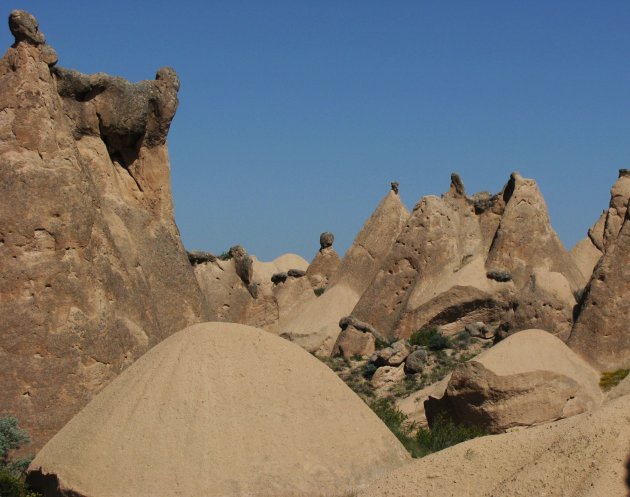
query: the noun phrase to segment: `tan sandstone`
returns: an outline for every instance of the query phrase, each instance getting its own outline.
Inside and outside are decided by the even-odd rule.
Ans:
[[[291,497],[340,495],[354,488],[359,488],[407,462],[410,456],[370,409],[325,365],[297,346],[263,331],[242,325],[223,323],[203,323],[179,332],[152,349],[117,378],[44,447],[31,464],[29,480],[37,487],[43,483],[42,475],[54,475],[62,491],[85,497],[154,495],[259,496]]]
[[[152,346],[187,325],[207,319],[204,300],[197,285],[173,217],[166,136],[177,106],[179,81],[173,69],[161,68],[154,79],[133,84],[105,74],[87,75],[55,66],[57,58],[38,27],[35,19],[24,11],[13,11],[9,23],[17,40],[0,61],[0,263],[0,334],[3,339],[0,354],[0,412],[14,414],[35,439],[30,451],[39,448],[115,376]]]

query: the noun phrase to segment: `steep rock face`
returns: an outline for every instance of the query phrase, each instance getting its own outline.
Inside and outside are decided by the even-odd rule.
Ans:
[[[567,278],[572,290],[582,289],[585,283],[584,278],[573,262],[551,225],[544,200],[535,182],[514,172],[505,188],[503,194],[506,205],[486,262],[487,270],[497,269],[510,271],[517,287],[526,284],[533,269],[539,269],[563,274]]]
[[[278,330],[281,334],[308,350],[324,355],[330,355],[340,331],[339,320],[350,314],[390,251],[392,246],[409,215],[396,192],[392,190],[386,195],[356,238],[344,257],[337,271],[331,278],[325,292],[319,297],[295,309],[294,313],[279,322]]]
[[[598,220],[589,231],[587,237],[579,242],[571,251],[571,255],[587,280],[589,280],[596,265],[600,258],[615,241],[621,229],[630,199],[630,170],[621,169],[617,180],[611,189],[611,197],[608,210],[604,211]]]
[[[605,253],[594,270],[592,277],[581,300],[579,313],[571,333],[568,343],[570,347],[584,357],[601,371],[608,371],[630,367],[630,213],[630,208],[625,213],[625,220],[613,243],[608,246]]]
[[[572,323],[572,311],[576,301],[569,290],[569,298],[557,298],[555,291],[548,291],[550,286],[576,290],[583,287],[585,280],[550,225],[544,201],[535,183],[514,173],[500,195],[481,193],[467,197],[459,175],[452,174],[450,190],[441,197],[429,196],[422,199],[417,205],[381,268],[353,311],[354,316],[373,325],[378,336],[385,339],[410,336],[416,330],[429,326],[439,326],[447,333],[454,333],[474,322],[503,322],[512,332],[545,323],[550,330],[566,339]]]
[[[0,321],[0,411],[14,413],[33,436],[35,449],[43,444],[102,387],[149,348],[184,326],[206,318],[203,300],[174,224],[169,183],[169,165],[165,137],[177,105],[178,80],[172,69],[158,71],[158,79],[134,85],[108,76],[86,76],[56,68],[57,55],[45,42],[34,18],[25,12],[13,11],[9,22],[16,41],[0,61],[0,191],[4,200],[0,205]],[[86,93],[65,91],[82,80],[88,81]]]

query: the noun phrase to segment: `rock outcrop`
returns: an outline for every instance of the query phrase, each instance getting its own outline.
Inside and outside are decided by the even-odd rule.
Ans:
[[[391,190],[381,202],[356,238],[329,282],[327,289],[321,296],[295,308],[294,312],[285,319],[281,319],[277,329],[284,336],[312,352],[330,356],[340,331],[338,323],[341,318],[350,315],[352,310],[391,250],[392,246],[408,216],[408,212],[395,192]]]
[[[307,278],[301,278],[308,266],[308,262],[296,254],[285,254],[270,262],[259,261],[255,256],[250,256],[242,246],[236,246],[231,248],[227,256],[223,260],[219,258],[208,259],[198,263],[194,267],[195,276],[208,303],[210,319],[223,322],[233,322],[251,325],[273,331],[279,320],[294,308],[310,298],[314,298],[313,290]]]
[[[337,270],[341,261],[338,254],[333,247],[334,235],[329,232],[323,232],[320,237],[320,248],[308,267],[306,274],[313,288],[324,290],[328,285],[329,281]]]
[[[621,368],[630,368],[630,213],[628,208],[622,227],[612,243],[608,247],[595,269],[581,301],[577,319],[573,327],[569,341],[570,347],[585,358],[601,371],[611,371]]]
[[[558,497],[627,496],[627,465],[630,442],[630,425],[627,421],[627,414],[630,407],[630,396],[625,396],[592,413],[587,413],[553,423],[499,435],[478,438],[416,460],[378,480],[358,495],[362,497],[408,497],[412,495],[420,497],[447,497],[456,496],[479,497],[512,497],[539,496]]]
[[[178,78],[172,69],[159,69],[155,80],[134,84],[107,75],[86,75],[56,67],[57,57],[29,13],[14,10],[8,22],[16,41],[0,61],[0,213],[0,326],[0,412],[15,414],[32,435],[37,450],[103,387],[144,352],[179,329],[206,318],[204,303],[173,218],[166,135],[177,106]]]
[[[366,405],[325,365],[297,346],[263,331],[241,325],[222,323],[204,323],[183,330],[152,349],[115,380],[50,441],[31,463],[29,480],[36,490],[48,485],[48,495],[102,496],[181,495],[286,497],[339,495],[359,488],[408,462],[409,455],[395,437]]]
[[[494,195],[482,193],[467,197],[461,177],[453,173],[449,191],[441,197],[426,196],[417,204],[380,269],[352,312],[354,316],[373,325],[381,339],[406,338],[419,329],[438,326],[447,334],[459,333],[466,325],[476,322],[502,324],[513,332],[542,324],[566,340],[570,332],[575,299],[572,292],[582,289],[585,279],[551,227],[544,202],[535,182],[514,173],[500,194]]]
[[[499,433],[518,426],[530,426],[553,421],[591,410],[601,404],[603,397],[598,385],[599,374],[556,337],[543,330],[525,330],[511,336],[471,361],[456,367],[449,380],[442,398],[431,397],[423,404],[430,426],[438,416],[447,416],[458,423],[479,426],[490,432]]]
[[[589,231],[588,237],[577,245],[572,253],[573,257],[581,264],[582,270],[585,274],[592,272],[589,283],[580,296],[580,300],[575,312],[576,317],[568,343],[571,347],[600,370],[607,371],[630,367],[630,338],[628,323],[630,319],[630,305],[628,299],[630,291],[628,267],[630,260],[630,222],[628,218],[628,204],[630,200],[630,171],[622,169],[616,182],[612,187],[609,207]]]

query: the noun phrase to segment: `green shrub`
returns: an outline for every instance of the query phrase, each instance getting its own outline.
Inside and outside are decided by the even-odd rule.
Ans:
[[[363,368],[362,376],[367,380],[371,380],[371,379],[378,368],[374,363],[370,362],[368,362]]]
[[[427,347],[431,350],[441,350],[452,347],[450,339],[442,334],[437,328],[427,328],[414,332],[409,339],[410,344],[420,346]]]
[[[375,349],[377,350],[381,350],[390,346],[390,343],[385,340],[381,339],[382,338],[375,337]]]
[[[0,418],[0,497],[37,497],[40,495],[30,490],[24,480],[24,474],[26,469],[32,458],[28,457],[19,458],[14,460],[10,456],[11,451],[19,448],[23,445],[30,442],[30,438],[27,432],[19,427],[17,419],[11,415]]]
[[[318,287],[313,290],[315,295],[318,297],[322,295],[325,291],[326,289],[323,287]]]
[[[619,384],[623,379],[627,377],[630,372],[630,369],[620,369],[615,371],[609,372],[604,372],[601,376],[599,384],[601,389],[605,391],[608,391]]]
[[[10,458],[10,452],[31,441],[27,432],[19,427],[17,419],[11,415],[0,418],[0,468],[16,474],[22,474],[30,462],[31,458],[23,458],[15,460]]]
[[[419,430],[416,435],[416,440],[419,446],[428,453],[439,451],[467,440],[489,434],[481,428],[457,424],[446,418],[442,417],[438,417],[435,421],[431,429],[423,428]]]
[[[0,497],[41,497],[39,493],[35,492],[27,485],[22,477],[16,475],[5,469],[0,469]]]
[[[413,425],[409,426],[406,423],[408,419],[406,415],[396,408],[390,400],[385,398],[380,398],[368,404],[375,413],[384,423],[388,428],[398,439],[410,454],[413,458],[422,457],[427,453],[419,445],[413,434]]]
[[[218,257],[220,260],[225,261],[232,259],[232,254],[228,251],[226,252],[222,252]]]

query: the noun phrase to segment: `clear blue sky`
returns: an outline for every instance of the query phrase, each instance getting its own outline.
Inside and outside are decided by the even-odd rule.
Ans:
[[[411,208],[422,195],[443,193],[448,187],[450,171],[460,172],[469,193],[481,190],[499,191],[513,169],[536,179],[547,201],[553,225],[568,248],[581,238],[609,201],[609,190],[621,167],[630,167],[630,1],[617,1],[370,1],[159,1],[16,0],[6,3],[6,16],[12,8],[27,9],[39,18],[41,29],[60,55],[59,65],[87,72],[107,72],[133,80],[152,79],[159,66],[172,65],[181,77],[180,106],[169,136],[176,219],[186,248],[221,252],[237,242],[265,260],[290,251],[310,259],[317,250],[320,231],[334,231],[337,249],[343,253],[388,188],[391,180],[400,181],[402,199]],[[0,39],[6,48],[12,40],[6,27]]]

